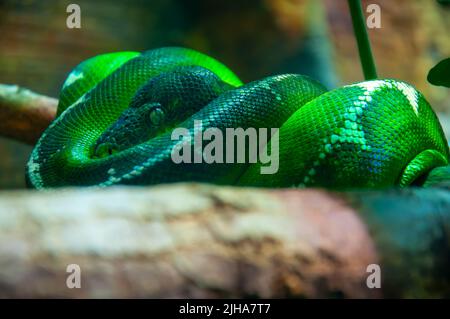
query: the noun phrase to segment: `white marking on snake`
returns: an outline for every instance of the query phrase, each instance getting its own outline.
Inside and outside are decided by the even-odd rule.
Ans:
[[[418,115],[418,107],[419,109],[418,100],[419,96],[417,90],[412,86],[408,84],[403,82],[383,80],[375,80],[371,81],[367,81],[349,85],[345,87],[353,87],[357,86],[365,90],[364,95],[369,96],[373,92],[378,90],[383,87],[391,88],[395,87],[397,89],[406,97],[413,109],[416,115]]]
[[[75,106],[85,101],[86,100],[85,96],[87,95],[85,94],[81,96],[78,100],[73,103],[70,107]]]
[[[72,84],[76,81],[84,77],[83,72],[82,72],[75,70],[74,71],[70,73],[63,86],[63,88],[64,88],[71,85]]]
[[[408,100],[414,111],[416,115],[420,115],[418,113],[418,94],[416,89],[410,85],[407,84],[402,82],[396,82],[394,85],[401,91]]]
[[[359,87],[368,93],[368,94],[365,93],[365,95],[367,95],[375,91],[376,91],[383,87],[387,85],[387,82],[383,80],[373,80],[371,81],[367,81],[349,85],[345,86],[346,87]]]
[[[36,153],[38,152],[33,151],[32,154],[31,159],[28,165],[28,172],[32,172],[30,179],[32,180],[33,185],[34,185],[38,188],[42,188],[43,182],[40,173],[40,165],[38,161]]]

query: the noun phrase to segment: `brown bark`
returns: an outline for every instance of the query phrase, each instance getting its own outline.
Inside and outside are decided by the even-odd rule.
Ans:
[[[22,88],[15,85],[8,85],[0,84],[0,135],[11,138],[29,144],[34,145],[42,133],[48,126],[54,118],[56,114],[56,110],[58,101],[53,98],[37,94],[27,89]]]
[[[319,190],[268,190],[189,184],[177,184],[146,188],[126,187],[103,189],[69,189],[45,192],[27,191],[4,192],[0,194],[0,297],[192,297],[349,297],[440,297],[449,295],[448,266],[448,237],[450,198],[447,191],[438,189],[434,200],[427,201],[427,190],[357,193],[340,194]],[[369,289],[366,284],[368,264],[380,264],[382,275],[382,289]],[[81,288],[68,289],[66,268],[70,263],[81,266]],[[408,209],[403,218],[389,219],[401,213],[401,207]],[[396,212],[389,206],[394,199],[399,202]],[[411,245],[401,244],[406,239]]]
[[[27,191],[3,192],[0,196],[0,296],[7,297],[243,297],[249,296],[266,297],[323,297],[341,295],[348,297],[375,297],[379,291],[368,289],[365,284],[367,265],[377,261],[377,255],[365,226],[354,210],[328,193],[320,191],[278,191],[224,188],[201,185],[179,185],[150,188],[121,188],[102,190],[79,190],[75,189],[41,193]],[[82,272],[82,289],[68,289],[66,285],[66,267],[70,264],[79,264]]]

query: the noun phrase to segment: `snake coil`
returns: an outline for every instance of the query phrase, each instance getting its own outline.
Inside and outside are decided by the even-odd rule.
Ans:
[[[305,76],[290,74],[272,76],[243,85],[237,76],[220,62],[196,51],[182,48],[161,48],[143,53],[123,52],[100,55],[84,61],[69,74],[61,91],[57,117],[43,134],[33,150],[27,166],[26,177],[29,185],[36,188],[67,186],[107,186],[117,184],[151,184],[190,181],[271,187],[288,187],[321,186],[335,188],[406,186],[428,182],[430,170],[442,174],[448,171],[449,148],[437,117],[421,93],[405,82],[389,79],[360,82],[328,91],[318,82]],[[186,127],[192,136],[195,132],[195,121],[202,121],[203,128],[278,128],[278,153],[279,169],[273,174],[260,174],[261,163],[174,163],[170,156],[178,142],[171,138],[172,128]],[[271,141],[265,146],[270,150]]]

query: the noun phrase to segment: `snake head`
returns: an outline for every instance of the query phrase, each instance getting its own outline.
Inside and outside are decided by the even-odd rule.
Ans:
[[[100,158],[108,156],[146,141],[176,126],[198,111],[222,93],[233,87],[224,82],[214,73],[204,68],[196,66],[183,66],[150,79],[137,91],[128,107],[121,115],[101,136],[94,147],[94,157]]]
[[[155,136],[161,129],[165,122],[165,116],[166,112],[159,102],[150,102],[144,104],[139,107],[131,107],[125,110],[116,122],[113,123],[101,136],[94,147],[94,157],[101,158],[112,155],[118,152],[143,142]]]

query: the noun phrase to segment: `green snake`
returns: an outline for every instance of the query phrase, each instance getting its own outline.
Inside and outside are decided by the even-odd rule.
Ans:
[[[67,77],[60,94],[57,116],[43,134],[33,150],[26,168],[27,184],[35,188],[44,188],[66,186],[109,186],[119,184],[144,185],[189,181],[234,185],[273,187],[375,188],[426,184],[433,180],[448,179],[449,148],[438,119],[424,96],[408,83],[392,79],[374,80],[352,84],[328,91],[318,82],[306,76],[291,74],[274,75],[245,84],[230,70],[221,63],[206,55],[190,49],[170,47],[143,52],[122,52],[99,55],[82,62]],[[262,162],[239,161],[229,162],[175,163],[170,155],[180,142],[172,138],[172,130],[179,127],[186,128],[192,136],[207,128],[223,130],[230,128],[277,128],[278,170],[272,174],[261,174]],[[269,151],[274,140],[274,134],[263,147]],[[202,128],[196,127],[195,122],[201,121]]]

